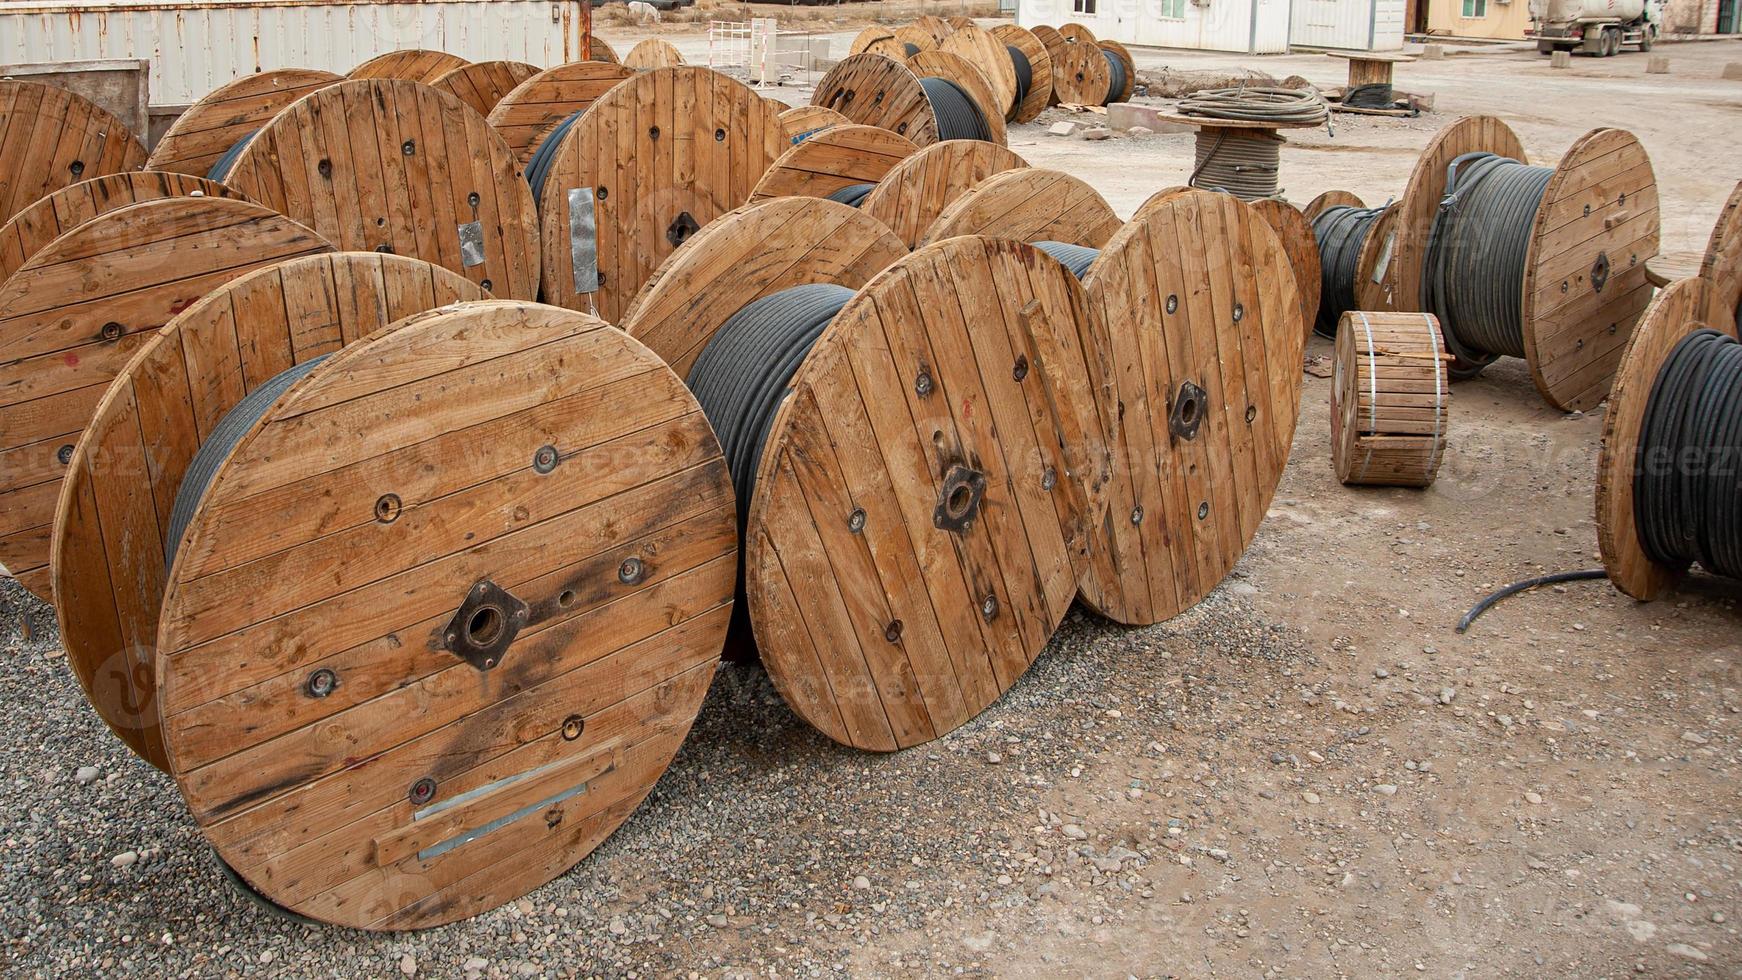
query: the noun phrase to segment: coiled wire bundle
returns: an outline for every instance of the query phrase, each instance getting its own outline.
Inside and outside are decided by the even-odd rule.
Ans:
[[[1057,260],[1067,268],[1077,279],[1081,280],[1100,253],[1098,249],[1071,243],[1051,241],[1040,241],[1032,243],[1034,247]]]
[[[529,160],[524,171],[525,177],[531,189],[534,203],[541,202],[543,186],[556,159],[558,150],[563,138],[585,110],[577,110],[566,117],[552,129],[540,143]]]
[[[829,200],[856,208],[860,208],[866,196],[878,185],[874,183],[856,183],[839,188],[825,196]]]
[[[1103,104],[1109,104],[1119,95],[1123,93],[1127,81],[1124,61],[1111,50],[1102,47],[1101,51],[1109,66],[1109,83],[1107,97],[1103,100]]]
[[[1684,336],[1665,360],[1654,382],[1639,432],[1634,481],[1634,510],[1640,546],[1654,562],[1683,571],[1696,561],[1713,574],[1742,579],[1742,344],[1717,330],[1701,329]]]
[[[1016,85],[1015,95],[1012,104],[1014,108],[1024,102],[1033,82],[1033,73],[1032,64],[1024,53],[1017,46],[1006,44],[1006,49],[1014,70]]]
[[[1190,186],[1227,192],[1247,201],[1275,197],[1279,194],[1280,148],[1287,141],[1275,131],[1258,130],[1247,133],[1222,128],[1212,138],[1201,132],[1195,142],[1194,168],[1188,182]]]
[[[1421,274],[1422,307],[1440,319],[1448,349],[1459,358],[1452,371],[1459,377],[1470,377],[1501,356],[1525,357],[1522,316],[1524,270],[1536,214],[1555,169],[1529,166],[1513,159],[1485,152],[1460,155],[1449,164],[1446,191],[1431,228]]]
[[[1393,85],[1389,83],[1372,83],[1354,87],[1345,92],[1341,101],[1344,106],[1372,109],[1389,109],[1394,107],[1396,100]]]
[[[1313,330],[1321,336],[1335,338],[1343,314],[1356,310],[1355,289],[1359,258],[1369,233],[1385,209],[1339,205],[1326,208],[1311,223],[1321,258],[1321,299]]]
[[[937,121],[939,141],[960,139],[992,141],[991,130],[980,109],[970,96],[954,82],[938,77],[920,78],[920,83],[931,105]]]
[[[246,134],[229,147],[213,164],[206,175],[206,179],[220,183],[224,182],[250,140],[259,130],[255,130]]]
[[[1178,110],[1181,114],[1216,119],[1237,120],[1251,122],[1291,124],[1320,124],[1328,119],[1328,105],[1315,91],[1268,87],[1242,87],[1197,91],[1180,103]]]

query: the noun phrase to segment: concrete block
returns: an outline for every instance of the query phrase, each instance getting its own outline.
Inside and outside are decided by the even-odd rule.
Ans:
[[[1551,56],[1551,68],[1558,69],[1567,69],[1571,67],[1572,63],[1572,52],[1562,49],[1556,49]]]
[[[1444,47],[1440,44],[1430,43],[1424,46],[1420,56],[1421,60],[1442,60],[1445,55]]]
[[[1067,137],[1075,134],[1081,128],[1077,123],[1066,120],[1054,123],[1048,130],[1049,134],[1055,136]]]
[[[1130,103],[1115,103],[1107,107],[1107,124],[1110,128],[1123,131],[1139,126],[1156,133],[1186,133],[1195,131],[1193,127],[1165,119],[1159,107]]]
[[[1646,72],[1652,74],[1668,74],[1670,70],[1670,63],[1668,57],[1664,55],[1651,55],[1649,57]]]

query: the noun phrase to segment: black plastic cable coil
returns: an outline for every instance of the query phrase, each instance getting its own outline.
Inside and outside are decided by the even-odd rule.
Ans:
[[[1345,92],[1341,100],[1343,105],[1356,108],[1379,109],[1389,109],[1394,107],[1396,101],[1393,86],[1389,83],[1374,83],[1355,87]]]
[[[1654,381],[1639,433],[1634,480],[1634,511],[1641,547],[1654,562],[1682,570],[1696,561],[1713,574],[1742,579],[1742,343],[1716,330],[1700,329],[1683,338],[1671,352]]]
[[[920,48],[916,45],[910,42],[904,42],[904,50],[905,56],[910,58],[920,53]]]
[[[225,181],[247,144],[259,130],[255,130],[248,133],[229,147],[222,156],[217,159],[208,171],[206,179],[221,183]]]
[[[856,294],[853,290],[833,284],[807,284],[786,289],[750,303],[727,320],[707,343],[689,371],[687,382],[718,437],[732,477],[736,493],[740,531],[746,524],[762,449],[777,409],[787,395],[791,379],[818,338],[839,310]]]
[[[274,376],[252,390],[226,412],[199,447],[178,487],[170,516],[166,568],[172,567],[184,532],[195,514],[219,468],[242,438],[291,386],[309,373],[329,355],[324,355],[300,363]]]
[[[1312,226],[1321,259],[1321,301],[1313,330],[1322,336],[1334,339],[1342,314],[1356,308],[1355,289],[1359,256],[1371,229],[1385,208],[1362,208],[1350,206],[1331,206],[1314,218]]]
[[[1523,357],[1522,300],[1524,272],[1535,216],[1554,170],[1483,152],[1460,155],[1448,165],[1447,191],[1432,224],[1421,274],[1422,308],[1440,319],[1448,349],[1459,358],[1452,371],[1460,376],[1471,376],[1502,355]]]
[[[542,201],[542,191],[550,170],[556,159],[557,151],[563,138],[584,110],[576,110],[559,123],[540,143],[529,160],[524,172],[531,189],[535,205]]]
[[[1280,134],[1265,130],[1239,131],[1223,128],[1212,138],[1200,130],[1195,142],[1194,169],[1187,183],[1193,187],[1223,191],[1246,201],[1275,197],[1279,194],[1280,148],[1285,141]]]
[[[791,137],[790,142],[793,146],[801,143],[829,127],[825,125],[798,133]]]
[[[827,195],[827,199],[856,208],[861,206],[865,198],[877,185],[873,183],[858,183],[839,188]]]
[[[1014,70],[1016,83],[1016,91],[1012,106],[1013,110],[1024,102],[1033,82],[1033,70],[1029,59],[1018,47],[1006,44],[1006,49]]]
[[[939,140],[965,139],[991,141],[991,131],[977,105],[967,93],[953,82],[943,78],[927,77],[919,81],[930,102],[937,120]]]
[[[1032,243],[1034,247],[1057,260],[1066,267],[1077,279],[1081,280],[1100,253],[1098,249],[1071,243],[1051,241],[1040,241]]]
[[[1109,82],[1108,93],[1102,105],[1110,104],[1118,97],[1122,95],[1126,81],[1125,63],[1111,50],[1102,47],[1101,51],[1109,66]]]

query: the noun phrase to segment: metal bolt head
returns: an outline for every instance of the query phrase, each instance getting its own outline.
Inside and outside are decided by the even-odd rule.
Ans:
[[[569,715],[564,721],[561,730],[562,738],[566,741],[572,741],[576,739],[584,732],[585,720],[583,716],[579,714]]]
[[[75,447],[71,444],[61,445],[57,451],[56,456],[59,463],[63,465],[69,464],[75,452]]]
[[[476,208],[480,205],[481,199],[480,195],[475,191],[468,194],[467,200],[469,207]]]
[[[485,277],[479,284],[482,289],[489,291],[493,289],[493,283],[491,279]]]
[[[1167,313],[1170,314],[1177,312],[1178,306],[1178,299],[1177,295],[1169,295],[1166,300],[1165,307]]]
[[[1025,355],[1019,355],[1013,367],[1012,375],[1015,382],[1022,382],[1027,377],[1029,370],[1029,365]]]
[[[927,397],[933,391],[933,381],[931,375],[926,371],[921,371],[917,376],[914,385],[915,392],[921,397]]]
[[[999,609],[998,601],[995,595],[987,595],[982,601],[980,605],[980,610],[984,618],[989,621],[995,618]]]
[[[715,135],[716,142],[724,142],[726,135],[726,131],[722,128],[716,128]]]
[[[1135,506],[1131,512],[1130,516],[1130,520],[1133,525],[1141,525],[1144,517],[1144,512],[1142,506]]]
[[[1232,317],[1234,322],[1238,323],[1242,321],[1244,316],[1244,309],[1243,304],[1238,302],[1233,306]]]
[[[86,168],[83,160],[74,160],[69,167],[69,172],[75,177],[81,176]]]
[[[397,495],[390,492],[379,497],[375,504],[374,513],[376,520],[381,523],[391,523],[396,520],[402,511],[402,501]]]
[[[305,683],[305,691],[308,697],[318,699],[327,697],[336,690],[338,683],[337,674],[329,668],[320,668],[310,673]]]
[[[1257,413],[1256,406],[1249,405],[1245,414],[1245,420],[1250,424],[1255,420]]]
[[[1206,519],[1211,511],[1208,502],[1206,501],[1201,502],[1197,512],[1200,521]]]
[[[332,162],[328,159],[322,159],[317,164],[317,171],[320,176],[324,178],[330,178],[332,174]]]
[[[416,141],[413,139],[408,139],[402,145],[402,154],[409,157],[416,155]]]
[[[893,643],[898,642],[901,638],[903,626],[901,620],[894,620],[887,625],[884,634],[886,641]]]
[[[866,516],[865,511],[861,508],[855,508],[850,514],[847,520],[848,529],[855,534],[862,532],[866,522]]]
[[[408,792],[408,799],[414,805],[422,805],[432,801],[436,793],[437,784],[433,778],[425,776],[413,783]]]
[[[643,579],[645,572],[645,565],[639,557],[632,556],[624,560],[620,565],[618,571],[618,579],[624,584],[635,584]]]
[[[548,474],[555,468],[559,460],[559,453],[553,445],[545,445],[536,450],[532,462],[535,472],[542,474]]]
[[[104,324],[101,328],[100,333],[103,340],[112,342],[121,338],[125,331],[123,325],[118,322],[111,321]]]
[[[1051,491],[1057,485],[1057,476],[1055,467],[1048,466],[1043,471],[1041,483],[1043,491]]]

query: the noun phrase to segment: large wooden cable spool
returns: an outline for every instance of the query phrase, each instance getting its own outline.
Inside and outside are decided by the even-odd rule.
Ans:
[[[1285,202],[1274,199],[1261,199],[1248,205],[1260,214],[1277,234],[1285,249],[1301,301],[1303,337],[1310,335],[1319,310],[1322,275],[1319,251],[1311,223],[1300,210]]]
[[[1333,466],[1340,482],[1352,485],[1427,487],[1433,483],[1445,455],[1448,414],[1451,396],[1447,365],[1452,359],[1445,349],[1437,321],[1430,314],[1351,311],[1343,314],[1337,333],[1330,414]]]
[[[1732,321],[1742,323],[1742,181],[1739,181],[1726,202],[1715,225],[1700,267],[1700,275],[1713,283],[1717,290],[1717,303],[1732,312]]]
[[[405,80],[431,84],[446,73],[469,63],[466,59],[446,52],[424,49],[401,49],[380,54],[356,66],[346,75],[349,80],[365,80],[382,79]]]
[[[1099,40],[1090,29],[1082,24],[1073,22],[1061,25],[1058,29],[1058,33],[1068,44],[1083,44],[1089,46],[1096,46]]]
[[[777,197],[792,196],[826,197],[837,191],[858,185],[878,183],[892,168],[918,150],[907,138],[880,127],[848,124],[828,128],[791,147],[776,160],[758,182],[748,199],[753,203]]]
[[[951,203],[993,174],[1029,166],[1022,158],[1007,148],[982,141],[952,140],[927,146],[898,163],[863,200],[859,208],[889,228],[911,248],[920,244],[926,233]]]
[[[1136,70],[1134,60],[1129,50],[1118,42],[1110,40],[1099,40],[1096,45],[1104,51],[1104,57],[1116,58],[1121,64],[1123,69],[1120,86],[1116,89],[1110,88],[1104,104],[1110,104],[1129,100],[1134,90],[1136,81]]]
[[[955,30],[946,19],[933,15],[922,15],[915,18],[911,26],[926,33],[937,43],[941,45]]]
[[[1157,202],[1121,229],[1095,259],[1083,281],[1097,315],[1089,321],[1098,333],[1100,409],[1114,463],[1106,518],[1091,541],[1091,563],[1082,578],[1082,598],[1114,621],[1130,624],[1158,623],[1196,604],[1228,574],[1250,543],[1268,508],[1290,453],[1298,413],[1304,333],[1299,327],[1299,298],[1281,241],[1258,214],[1229,195],[1190,190]]]
[[[570,868],[623,822],[657,781],[694,721],[717,664],[732,600],[737,537],[730,480],[711,428],[678,378],[643,346],[589,314],[518,302],[484,300],[423,313],[331,356],[270,403],[217,465],[176,547],[160,618],[157,690],[170,769],[202,832],[228,866],[265,900],[320,922],[373,930],[417,929],[462,919],[519,897]]]
[[[1037,656],[1071,604],[1090,531],[1099,521],[1106,458],[1092,402],[1084,293],[1069,271],[1022,243],[959,237],[912,253],[878,275],[841,308],[798,369],[770,427],[760,456],[745,534],[745,595],[758,649],[770,677],[797,714],[838,742],[864,749],[894,750],[941,736],[975,716],[1008,689]]]
[[[529,78],[504,96],[487,115],[487,121],[507,143],[520,165],[525,166],[544,138],[571,115],[584,111],[608,91],[636,72],[619,64],[600,61],[580,61],[552,67]]]
[[[41,198],[81,180],[142,168],[147,150],[119,119],[90,101],[63,88],[35,83],[0,79],[0,223]]]
[[[147,170],[177,172],[203,177],[234,144],[248,136],[302,96],[344,79],[340,75],[318,69],[284,68],[263,71],[240,77],[212,91],[178,116],[155,146],[145,164]]]
[[[905,46],[898,37],[895,29],[879,25],[873,25],[862,29],[849,45],[849,54],[871,53],[897,59],[906,58]]]
[[[953,15],[945,18],[946,23],[955,31],[960,31],[968,28],[977,26],[975,21],[971,18],[963,15]]]
[[[543,187],[539,210],[542,221],[543,295],[545,301],[571,308],[588,308],[612,323],[667,256],[703,226],[748,200],[758,181],[786,148],[777,111],[742,82],[703,67],[681,67],[640,73],[602,97],[563,134]]]
[[[224,197],[173,197],[142,202],[100,215],[60,235],[0,284],[0,515],[0,564],[39,598],[50,599],[48,562],[51,530],[62,477],[80,435],[118,370],[173,316],[217,286],[264,265],[333,248],[310,228],[256,204]]]
[[[1635,480],[1641,466],[1641,431],[1658,376],[1677,345],[1693,331],[1707,327],[1737,337],[1735,311],[1710,280],[1701,277],[1678,280],[1655,295],[1633,332],[1616,373],[1604,422],[1596,485],[1595,504],[1600,556],[1610,579],[1622,593],[1645,602],[1656,599],[1675,586],[1686,571],[1655,562],[1643,547],[1635,506]]]
[[[900,47],[899,53],[886,55],[897,60],[902,60],[924,51],[936,50],[940,42],[931,33],[917,26],[909,24],[898,27],[895,32],[896,39]],[[875,50],[866,52],[880,54],[884,52]]]
[[[1059,171],[1025,167],[991,175],[948,205],[924,235],[925,243],[962,235],[983,235],[1026,242],[1057,241],[1099,249],[1122,227],[1119,218],[1102,196],[1083,180]]]
[[[1030,71],[1030,83],[1024,96],[1014,107],[1008,119],[1021,123],[1031,122],[1048,106],[1052,93],[1052,60],[1047,48],[1033,32],[1014,24],[998,24],[990,29],[993,36],[1007,46],[1016,48],[1028,60]]]
[[[623,66],[639,71],[682,66],[686,61],[676,47],[663,39],[655,38],[647,38],[634,45],[623,59]]]
[[[1093,43],[1082,44],[1066,43],[1060,46],[1052,61],[1053,87],[1056,101],[1061,104],[1092,106],[1103,106],[1108,100],[1111,82],[1110,68],[1101,49]]]
[[[444,73],[431,82],[431,86],[456,98],[486,117],[504,96],[528,79],[538,74],[540,70],[537,66],[518,61],[498,60],[471,63],[454,68]]]
[[[222,181],[254,200],[308,225],[345,250],[384,251],[420,258],[466,276],[495,296],[533,298],[538,287],[537,216],[532,197],[508,146],[483,117],[452,96],[417,82],[391,79],[341,82],[308,94],[275,117],[242,147]]]
[[[588,60],[614,64],[621,64],[622,60],[613,47],[603,38],[593,35],[589,38],[590,48]]]
[[[62,234],[102,214],[143,201],[174,197],[221,197],[244,199],[240,194],[220,184],[198,177],[180,173],[141,171],[128,171],[78,182],[44,197],[20,211],[0,227],[0,283],[13,274],[30,258]]]
[[[485,298],[483,290],[459,275],[414,258],[349,251],[291,259],[230,280],[179,313],[126,363],[99,402],[68,464],[59,497],[51,553],[55,603],[68,662],[97,713],[134,752],[160,768],[167,768],[155,696],[153,669],[173,503],[197,451],[223,417],[243,397],[284,370],[355,343],[402,318],[454,302]]]
[[[1395,202],[1386,206],[1373,224],[1356,260],[1357,280],[1354,285],[1354,297],[1357,305],[1364,310],[1382,311],[1392,309],[1392,300],[1388,291],[1393,282],[1385,273],[1398,237],[1395,232],[1402,214],[1399,204]]]
[[[958,56],[942,51],[926,51],[908,58],[905,64],[873,54],[852,55],[837,64],[819,81],[811,103],[835,109],[854,122],[887,128],[923,147],[940,141],[939,119],[921,82],[921,78],[939,78],[958,86],[974,103],[994,142],[1002,145],[1006,138],[1002,107],[977,69]]]
[[[1004,42],[988,31],[970,23],[967,27],[957,29],[941,42],[938,50],[958,56],[974,67],[989,90],[995,110],[1007,119],[1012,117],[1016,105],[1017,81],[1015,70]]]
[[[1056,28],[1044,25],[1037,25],[1029,30],[1042,45],[1047,52],[1052,73],[1053,83],[1047,94],[1047,105],[1056,105],[1059,101],[1056,88],[1057,73],[1063,70],[1063,61],[1068,43],[1058,32]]]
[[[1365,206],[1361,198],[1351,192],[1340,190],[1330,190],[1316,196],[1301,210],[1309,222],[1315,218],[1323,211],[1330,207],[1336,206],[1361,207]]]
[[[779,119],[783,135],[791,145],[797,145],[815,134],[832,126],[851,125],[852,121],[837,111],[821,106],[804,105],[780,110]]]

